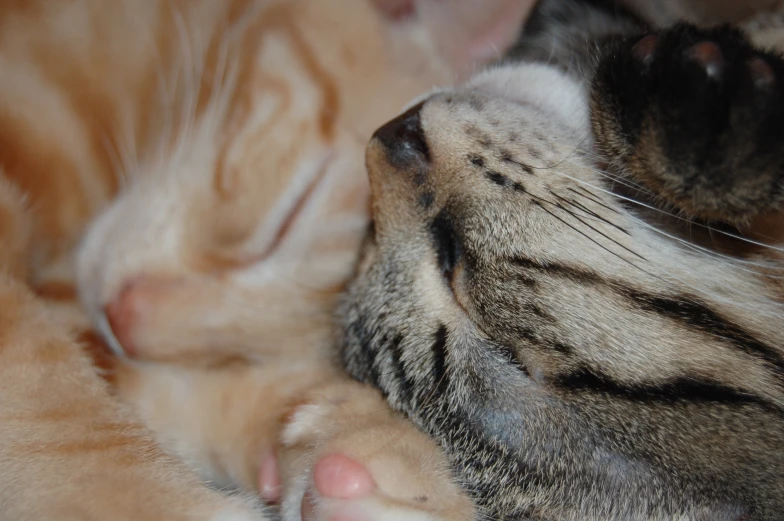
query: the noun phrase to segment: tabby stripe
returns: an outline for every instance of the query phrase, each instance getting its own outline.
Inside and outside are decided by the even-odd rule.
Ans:
[[[431,349],[433,359],[431,371],[431,376],[435,392],[441,394],[446,392],[448,385],[448,377],[446,369],[446,364],[448,332],[446,325],[442,323],[439,326],[435,334]]]
[[[525,376],[530,378],[530,373],[527,367],[519,355],[519,351],[510,348],[503,344],[499,344],[493,343],[492,346],[496,348],[499,352],[508,358],[508,363],[515,367],[518,370]],[[542,342],[534,336],[526,337],[534,346],[547,351],[553,350],[567,354],[568,354],[569,347],[559,343]],[[562,351],[563,348],[567,351]]]
[[[343,351],[342,361],[344,366],[348,368],[350,372],[363,382],[373,384],[378,388],[378,376],[375,366],[377,352],[373,347],[372,340],[373,336],[370,332],[365,321],[360,319],[351,323],[348,328],[349,335],[354,337],[356,343],[350,338],[344,341],[344,346],[360,345],[359,349],[351,350],[353,352]]]
[[[569,374],[554,379],[553,384],[563,389],[578,392],[592,392],[647,404],[672,404],[681,402],[694,403],[739,404],[754,404],[778,415],[784,415],[782,408],[762,398],[739,391],[730,387],[698,378],[677,378],[661,384],[632,385],[620,383],[602,372],[583,367]]]
[[[403,340],[403,336],[398,334],[393,339],[388,346],[388,350],[393,364],[396,377],[395,381],[397,385],[398,400],[410,405],[414,396],[415,382],[412,382],[407,373],[402,358],[403,352],[401,346]]]
[[[677,295],[659,295],[631,287],[622,282],[604,278],[592,271],[552,262],[541,263],[524,257],[511,258],[511,263],[526,269],[547,273],[552,276],[564,278],[583,285],[599,285],[625,299],[633,306],[641,310],[647,311],[677,322],[688,328],[695,329],[719,340],[746,354],[766,361],[784,373],[784,359],[770,346],[755,338],[741,327],[722,316],[695,297],[683,294]]]
[[[574,281],[585,285],[592,284],[608,284],[610,283],[594,272],[557,263],[547,261],[541,262],[531,259],[523,257],[513,257],[510,262],[525,269],[534,270],[547,273]]]
[[[632,289],[628,289],[623,292],[627,298],[636,304],[638,308],[653,312],[696,329],[730,343],[736,348],[749,355],[761,358],[766,361],[784,371],[784,359],[775,352],[773,348],[756,339],[738,325],[731,322],[706,305],[684,295],[673,297],[661,296]]]
[[[378,356],[380,352],[375,347],[371,347],[371,343],[363,345],[363,349],[367,354],[367,358],[369,363],[368,372],[370,379],[370,383],[375,387],[381,390],[385,398],[387,398],[389,394],[385,386],[382,385],[381,377],[381,373],[378,368],[379,362]]]

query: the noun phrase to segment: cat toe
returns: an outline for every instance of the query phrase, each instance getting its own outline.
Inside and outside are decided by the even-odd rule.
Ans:
[[[404,418],[390,410],[377,391],[354,382],[344,382],[319,389],[295,408],[289,416],[281,436],[280,468],[284,477],[281,510],[284,521],[436,521],[441,520],[468,521],[474,518],[474,505],[452,479],[447,460],[432,441]]]
[[[701,69],[708,78],[716,80],[720,79],[726,67],[726,62],[722,50],[716,42],[710,41],[702,41],[689,48],[685,53],[688,60]]]
[[[631,50],[632,55],[638,64],[642,65],[643,67],[647,68],[652,64],[656,54],[656,50],[659,42],[659,37],[656,35],[648,35],[644,37],[633,46]]]
[[[313,471],[314,486],[322,497],[333,499],[353,499],[367,496],[377,487],[368,469],[349,457],[338,454],[333,454],[320,459],[315,465]]]
[[[771,65],[766,60],[759,56],[755,56],[748,60],[747,63],[748,73],[755,87],[764,91],[772,91],[777,83],[776,74]]]

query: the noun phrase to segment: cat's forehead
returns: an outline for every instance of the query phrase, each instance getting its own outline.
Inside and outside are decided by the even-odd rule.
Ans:
[[[495,102],[490,104],[482,111],[489,116],[502,117],[510,105],[517,104],[533,108],[544,115],[562,120],[562,122],[581,129],[586,124],[588,116],[586,105],[587,94],[585,86],[557,69],[542,64],[530,63],[511,63],[490,69],[476,76],[457,92],[473,94]]]
[[[439,91],[425,99],[420,116],[434,159],[434,167],[453,171],[467,168],[494,171],[497,164],[504,168],[516,165],[533,174],[535,170],[542,174],[552,166],[578,150],[585,150],[590,147],[588,113],[584,86],[557,70],[534,64],[511,64],[492,69],[479,75],[472,81],[455,89]]]

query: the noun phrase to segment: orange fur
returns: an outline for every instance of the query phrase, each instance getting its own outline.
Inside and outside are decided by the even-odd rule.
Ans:
[[[363,164],[364,145],[373,130],[417,94],[470,73],[474,58],[511,41],[508,19],[521,18],[527,4],[512,0],[493,0],[494,16],[471,17],[470,2],[423,4],[416,19],[387,18],[368,0],[115,0],[0,0],[0,263],[0,372],[0,472],[15,479],[0,479],[0,519],[261,519],[246,503],[209,491],[178,460],[183,459],[215,483],[255,489],[259,452],[276,444],[282,417],[313,388],[343,380],[332,368],[332,305],[351,268],[367,220],[368,191]],[[118,349],[148,363],[121,361],[108,355],[93,325]],[[438,454],[434,446],[414,433],[423,453]],[[451,30],[443,24],[445,13],[461,22]],[[401,433],[414,430],[397,417],[393,422]],[[351,384],[340,384],[345,392],[364,394]],[[132,415],[112,394],[135,406]],[[424,478],[431,471],[412,466]]]
[[[4,476],[0,490],[0,518],[18,521],[48,519],[101,520],[105,519],[232,520],[262,520],[261,515],[243,500],[231,500],[207,488],[180,462],[161,450],[147,429],[113,399],[73,337],[69,320],[36,298],[10,267],[20,265],[19,259],[8,258],[9,250],[5,250],[0,269],[0,378],[0,466]],[[19,226],[3,227],[0,244],[23,244],[27,227],[24,206],[6,190],[2,196],[4,217]],[[22,250],[17,253],[23,258],[26,252]]]

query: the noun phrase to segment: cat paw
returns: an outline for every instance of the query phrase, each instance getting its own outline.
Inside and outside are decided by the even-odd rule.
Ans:
[[[594,128],[599,149],[630,178],[682,212],[699,218],[736,223],[746,222],[762,213],[777,209],[784,197],[784,62],[779,55],[756,49],[739,30],[727,27],[700,29],[690,25],[680,25],[671,29],[627,40],[613,46],[598,67],[593,86],[592,103]]]
[[[470,500],[454,482],[444,455],[435,444],[405,419],[389,410],[382,397],[369,387],[349,382],[319,389],[291,415],[283,434],[283,447],[279,455],[283,478],[282,513],[284,521],[469,521],[474,519],[474,508]]]

